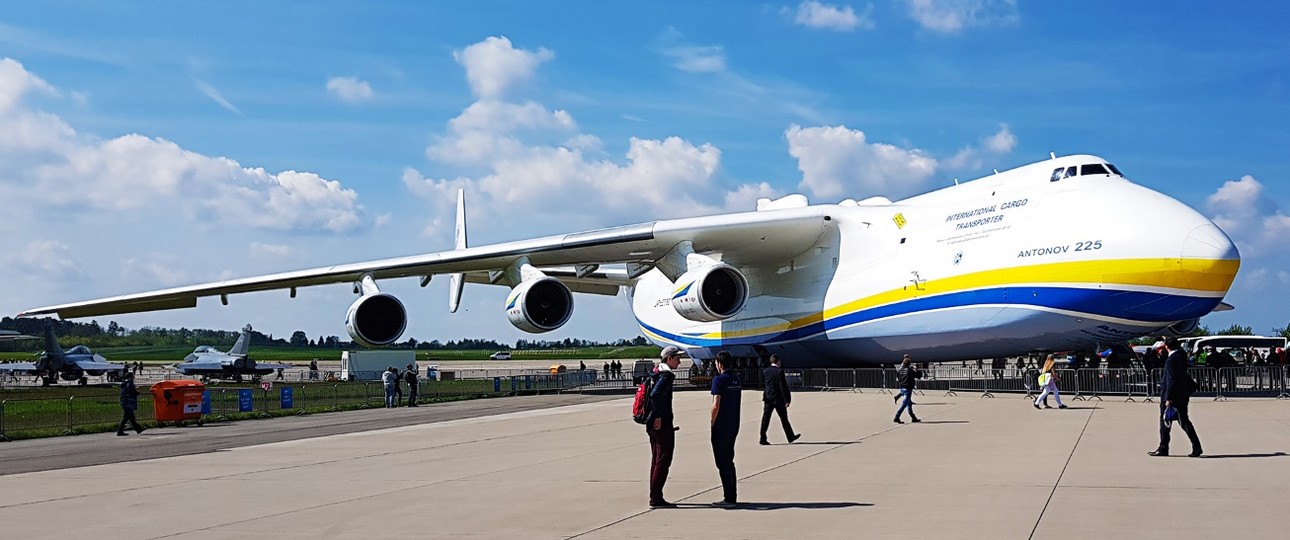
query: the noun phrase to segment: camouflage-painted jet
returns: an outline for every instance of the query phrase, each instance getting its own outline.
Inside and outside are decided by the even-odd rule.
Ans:
[[[81,385],[87,384],[89,376],[98,376],[115,371],[117,375],[123,375],[126,369],[126,365],[110,363],[103,357],[94,353],[84,345],[77,345],[63,352],[51,327],[47,325],[44,330],[45,350],[35,363],[28,362],[0,364],[0,371],[15,375],[19,373],[33,374],[40,377],[44,387],[57,383],[59,379],[69,381],[76,381]]]

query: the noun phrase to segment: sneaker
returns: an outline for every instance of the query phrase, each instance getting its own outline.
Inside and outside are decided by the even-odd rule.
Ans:
[[[712,503],[711,502],[712,506],[720,508],[733,508],[737,506],[737,503],[724,500],[720,500]]]
[[[1058,409],[1065,409],[1069,408],[1067,406],[1063,404],[1064,405],[1059,405]]]
[[[1040,407],[1038,403],[1032,403],[1032,404],[1036,410],[1040,409]]]
[[[677,505],[674,503],[664,500],[658,501],[653,501],[648,504],[652,508],[675,508]]]
[[[788,438],[788,442],[791,443],[799,439],[802,435],[799,433],[797,433]]]

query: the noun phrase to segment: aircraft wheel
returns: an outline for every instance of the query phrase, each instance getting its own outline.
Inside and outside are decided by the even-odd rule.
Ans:
[[[78,385],[85,386],[89,383],[87,377],[83,377],[77,380],[78,384]]]

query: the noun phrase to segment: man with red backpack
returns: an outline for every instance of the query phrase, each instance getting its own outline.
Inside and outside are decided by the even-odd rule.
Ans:
[[[650,508],[664,508],[677,506],[663,498],[663,487],[666,482],[673,456],[675,444],[675,431],[673,409],[673,383],[676,377],[673,371],[680,366],[681,352],[677,346],[667,346],[660,353],[661,361],[652,375],[653,383],[648,395],[649,408],[645,423],[651,449],[650,489],[649,504]]]

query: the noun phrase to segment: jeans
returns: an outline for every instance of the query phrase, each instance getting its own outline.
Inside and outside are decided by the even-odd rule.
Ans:
[[[394,386],[385,386],[385,404],[387,408],[391,408],[395,407],[396,403],[396,394]]]
[[[910,418],[913,419],[918,419],[917,418],[913,411],[912,394],[912,389],[904,388],[899,390],[902,398],[901,404],[896,413],[895,418],[899,419],[902,413],[908,408]]]

